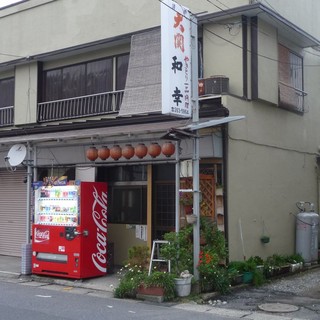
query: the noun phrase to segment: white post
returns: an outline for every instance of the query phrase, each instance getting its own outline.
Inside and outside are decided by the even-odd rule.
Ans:
[[[193,272],[195,280],[199,280],[199,273],[197,268],[199,260],[200,246],[200,206],[199,202],[200,198],[199,167],[199,139],[197,131],[196,136],[193,140],[193,146],[194,144],[193,153],[193,213],[196,215],[197,219],[196,223],[193,225],[194,265],[194,270]],[[199,113],[198,90],[198,39],[197,20],[195,16],[191,14],[191,65],[192,75],[191,79],[192,85],[192,119],[193,123],[197,123],[199,120]]]

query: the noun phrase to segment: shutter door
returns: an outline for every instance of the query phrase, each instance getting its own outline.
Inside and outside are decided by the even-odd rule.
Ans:
[[[26,218],[27,188],[27,184],[23,182],[23,181],[26,176],[26,170],[17,169],[16,171],[9,171],[2,169],[0,171],[0,255],[21,256],[21,245],[26,242]]]

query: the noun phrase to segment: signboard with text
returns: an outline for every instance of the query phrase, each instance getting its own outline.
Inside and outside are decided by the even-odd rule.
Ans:
[[[188,9],[170,0],[161,0],[161,58],[162,80],[162,113],[181,117],[190,118],[192,114],[191,95],[191,25],[190,14]]]

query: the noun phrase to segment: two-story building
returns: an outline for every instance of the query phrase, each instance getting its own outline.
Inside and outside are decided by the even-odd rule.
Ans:
[[[200,183],[203,204],[201,214],[215,220],[226,235],[231,260],[257,255],[264,257],[274,253],[293,253],[295,249],[295,225],[296,201],[310,201],[318,205],[319,184],[317,163],[320,141],[320,110],[317,98],[320,35],[316,15],[320,7],[316,0],[306,9],[300,1],[272,1],[226,0],[222,2],[202,1],[180,1],[197,17],[198,33],[199,122],[162,114],[161,91],[160,1],[110,1],[26,0],[0,10],[0,37],[0,254],[20,256],[22,244],[29,240],[28,227],[32,220],[32,195],[29,191],[29,182],[40,180],[47,176],[68,176],[69,180],[108,181],[110,198],[108,238],[114,245],[114,262],[119,265],[126,259],[128,248],[136,244],[151,244],[152,239],[160,238],[164,232],[174,230],[176,221],[176,189],[191,187],[194,134],[199,133]],[[13,146],[26,145],[26,156],[20,165],[12,166],[7,157]],[[168,140],[175,145],[175,152],[155,154],[150,149],[162,147]],[[266,234],[270,236],[271,242],[264,245],[259,239]],[[179,223],[186,223],[183,211]]]

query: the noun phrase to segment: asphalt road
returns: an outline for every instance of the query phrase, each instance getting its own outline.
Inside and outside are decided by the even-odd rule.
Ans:
[[[229,319],[264,320],[295,320],[299,319],[312,320],[320,320],[320,267],[300,273],[276,279],[258,288],[248,286],[239,288],[226,296],[213,297],[202,304],[198,304],[192,301],[186,301],[186,303],[148,303],[135,300],[127,300],[115,299],[112,292],[99,289],[75,286],[71,286],[69,282],[65,284],[33,281],[31,277],[7,276],[0,277],[0,320],[21,319],[25,320],[52,319],[70,320],[75,319],[110,319],[114,320],[131,319],[178,319],[211,319],[220,320]],[[260,311],[261,304],[272,305],[284,304],[294,306],[297,310],[289,312]],[[218,299],[225,303],[217,303]]]
[[[150,304],[141,302],[109,298],[100,293],[89,295],[80,291],[75,291],[71,288],[66,288],[59,286],[51,286],[51,289],[47,289],[37,286],[32,286],[32,283],[21,284],[17,283],[0,282],[0,319],[3,320],[71,320],[87,319],[94,320],[102,319],[107,320],[128,320],[132,319],[147,320],[151,319],[155,320],[160,319],[172,320],[201,319],[208,319],[208,314],[187,310],[172,308],[168,305]],[[211,316],[216,320],[224,320],[231,319],[222,316]]]

